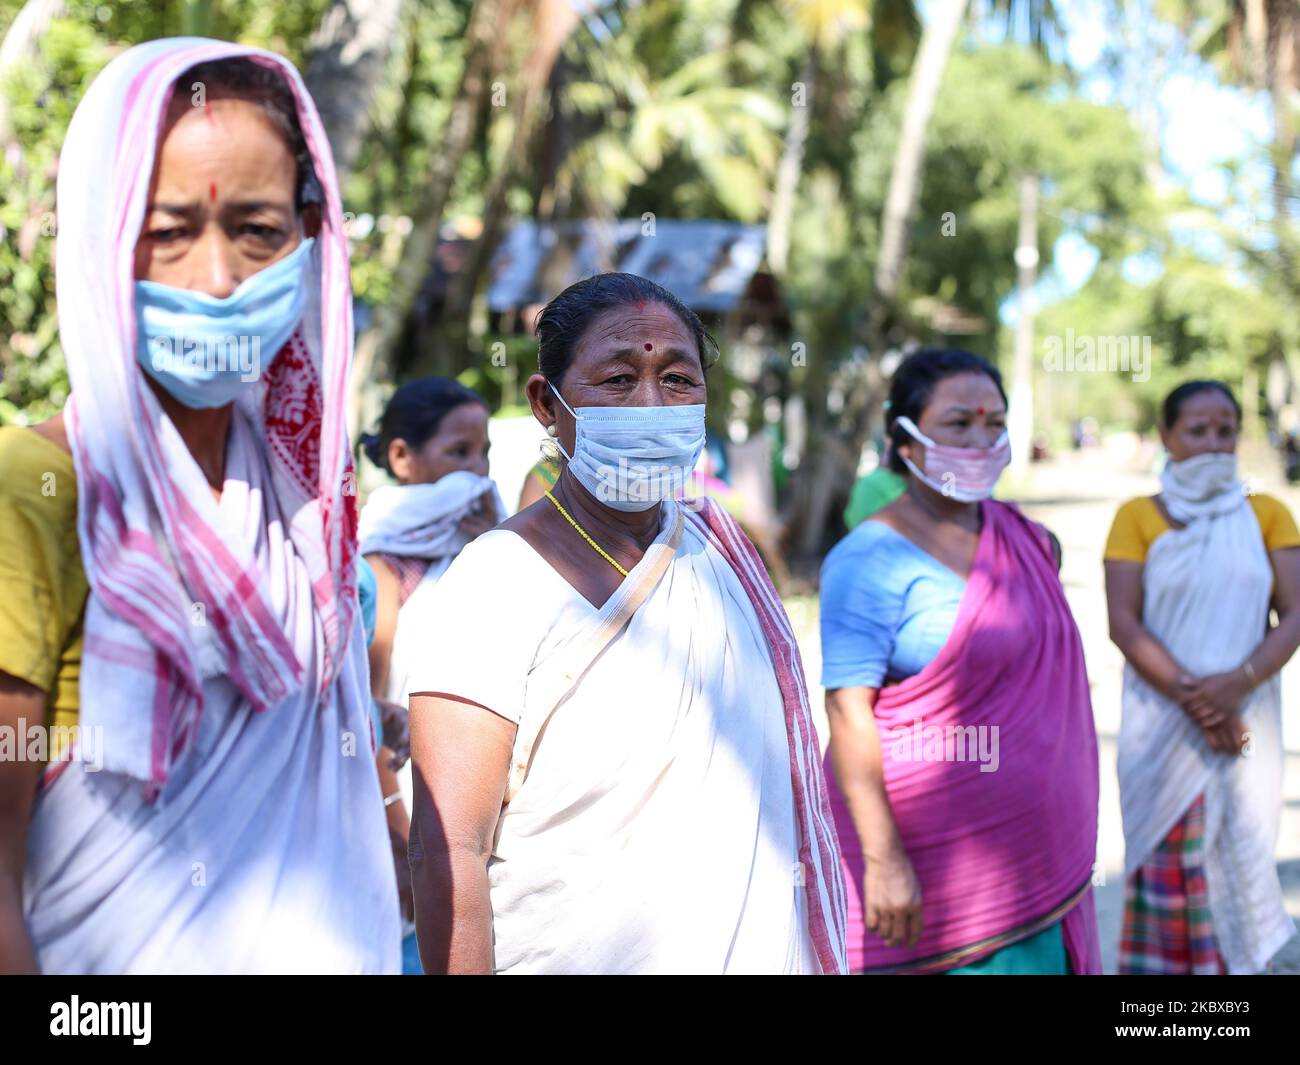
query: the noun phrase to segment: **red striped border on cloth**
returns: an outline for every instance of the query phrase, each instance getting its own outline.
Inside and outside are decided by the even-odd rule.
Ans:
[[[800,837],[798,857],[804,875],[810,935],[824,974],[847,974],[847,901],[837,838],[821,766],[820,749],[809,706],[805,676],[796,638],[779,596],[758,553],[733,518],[711,498],[680,500],[686,516],[732,567],[754,607],[772,654],[778,685],[782,695],[790,753],[791,778]]]

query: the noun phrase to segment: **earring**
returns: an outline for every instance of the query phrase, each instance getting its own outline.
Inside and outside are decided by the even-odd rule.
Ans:
[[[551,437],[555,437],[557,433],[556,425],[552,424],[546,428],[547,434]]]

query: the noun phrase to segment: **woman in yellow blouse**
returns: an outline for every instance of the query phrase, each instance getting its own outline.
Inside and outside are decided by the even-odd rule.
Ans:
[[[1285,505],[1270,496],[1249,494],[1237,475],[1235,451],[1242,412],[1229,388],[1217,381],[1191,381],[1176,388],[1165,400],[1161,438],[1169,454],[1158,496],[1133,499],[1119,509],[1104,551],[1111,636],[1126,658],[1118,765],[1126,848],[1126,906],[1119,970],[1130,973],[1206,974],[1259,972],[1296,931],[1283,902],[1273,854],[1280,816],[1282,771],[1280,671],[1300,643],[1300,532]]]
[[[14,562],[0,566],[0,597],[7,605],[0,615],[0,690],[15,692],[26,690],[13,679],[24,679],[49,697],[31,702],[31,725],[45,724],[55,749],[47,753],[51,761],[58,761],[71,729],[77,724],[82,612],[88,589],[85,573],[80,564],[76,525],[77,499],[75,470],[61,422],[48,422],[31,430],[0,426],[0,557]]]
[[[521,493],[517,510],[522,510],[544,497],[547,492],[553,489],[562,469],[560,462],[556,457],[546,456],[536,462],[527,475]]]

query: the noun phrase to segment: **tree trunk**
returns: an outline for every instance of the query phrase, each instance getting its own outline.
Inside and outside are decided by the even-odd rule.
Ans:
[[[212,18],[212,0],[180,0],[179,25],[180,36],[211,36]]]
[[[871,357],[878,359],[884,347],[886,320],[899,292],[908,250],[908,225],[919,198],[921,165],[923,160],[927,128],[951,51],[967,7],[967,0],[937,0],[932,14],[925,24],[915,66],[911,74],[900,139],[895,154],[881,226],[881,238],[875,274],[874,291],[868,327],[868,343]]]
[[[319,112],[332,148],[336,169],[341,180],[350,172],[366,131],[374,95],[383,82],[389,57],[400,36],[404,0],[333,0],[311,41],[311,55],[305,79]]]
[[[1279,256],[1288,286],[1295,291],[1300,280],[1296,273],[1296,252],[1290,214],[1292,187],[1291,176],[1297,148],[1297,133],[1292,112],[1292,100],[1300,83],[1300,58],[1297,54],[1297,35],[1300,31],[1300,20],[1296,14],[1296,0],[1270,0],[1267,6],[1267,35],[1264,59],[1265,80],[1271,103],[1273,126],[1273,143],[1271,147],[1273,166],[1273,225]]]
[[[797,563],[819,553],[823,543],[831,493],[841,479],[837,452],[844,446],[829,433],[827,402],[830,379],[830,355],[825,346],[827,333],[823,332],[815,351],[809,357],[801,391],[804,397],[804,445],[798,468],[791,474],[791,495],[788,506],[790,542]]]
[[[497,37],[504,33],[502,16],[508,6],[507,0],[475,0],[467,27],[465,60],[461,83],[442,135],[441,151],[435,152],[422,199],[414,212],[412,229],[403,247],[390,298],[375,308],[374,326],[359,338],[351,374],[349,428],[354,440],[361,425],[377,418],[378,401],[370,385],[392,379],[392,353],[435,254],[442,217],[463,159],[476,133],[482,104],[493,74],[492,58]]]
[[[1039,181],[1036,175],[1023,175],[1020,180],[1020,210],[1017,245],[1016,249],[1018,318],[1016,330],[1009,418],[1010,439],[1013,450],[1011,468],[1014,475],[1023,476],[1027,471],[1032,452],[1034,416],[1033,383],[1033,354],[1034,332],[1033,289],[1036,280],[1039,257],[1037,242],[1037,228]]]
[[[533,42],[512,107],[514,124],[510,144],[493,177],[485,203],[482,229],[462,270],[452,281],[438,328],[439,342],[456,364],[460,365],[468,350],[470,316],[474,297],[500,241],[507,218],[507,195],[511,182],[522,169],[528,147],[545,107],[548,84],[564,43],[578,22],[578,11],[569,0],[537,0],[533,10],[532,35]]]
[[[803,99],[796,105],[792,100],[792,111],[777,175],[777,181],[769,217],[767,254],[769,266],[776,277],[783,278],[787,270],[791,223],[810,124],[818,66],[816,48],[810,46],[798,78],[803,91]]]

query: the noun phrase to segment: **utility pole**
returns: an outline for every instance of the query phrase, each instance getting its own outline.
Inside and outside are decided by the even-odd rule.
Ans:
[[[1033,366],[1034,322],[1033,289],[1036,279],[1039,256],[1037,246],[1037,223],[1039,180],[1037,175],[1027,174],[1020,178],[1020,209],[1017,244],[1014,255],[1017,271],[1018,320],[1016,329],[1012,386],[1009,401],[1008,425],[1012,452],[1011,472],[1020,477],[1026,472],[1032,449],[1033,425]]]

